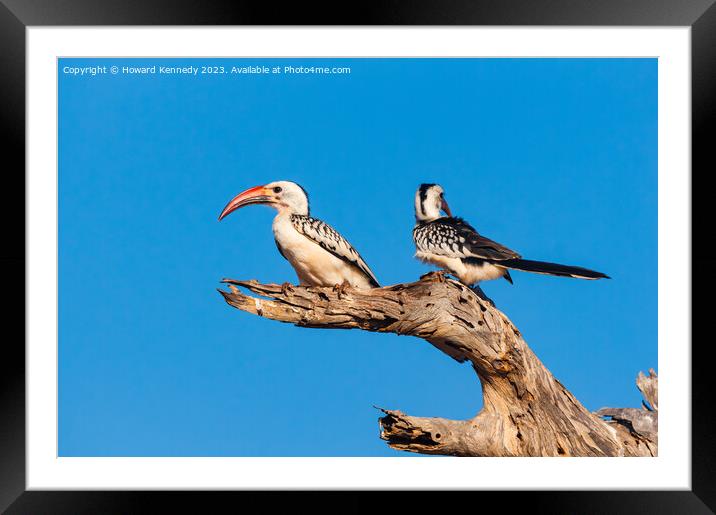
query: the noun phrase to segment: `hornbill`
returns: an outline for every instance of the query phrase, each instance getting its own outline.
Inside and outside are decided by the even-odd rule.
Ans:
[[[356,249],[344,238],[328,224],[309,215],[309,206],[308,195],[300,185],[289,181],[279,181],[251,188],[239,194],[228,203],[219,216],[219,221],[238,208],[253,204],[265,204],[277,210],[272,226],[276,245],[280,253],[292,266],[297,274],[300,284],[319,286],[333,286],[342,292],[348,287],[366,289],[379,286],[377,279]],[[284,288],[290,288],[289,283],[284,283]]]
[[[416,224],[413,230],[413,238],[416,248],[415,257],[423,261],[446,269],[467,286],[477,285],[481,281],[497,279],[503,277],[512,284],[511,269],[550,275],[587,279],[610,278],[602,273],[580,267],[522,259],[520,254],[479,234],[470,224],[458,217],[453,217],[445,198],[443,188],[437,184],[421,184],[415,195],[415,212]],[[478,286],[474,290],[483,295]],[[441,216],[441,211],[445,212],[446,216]]]

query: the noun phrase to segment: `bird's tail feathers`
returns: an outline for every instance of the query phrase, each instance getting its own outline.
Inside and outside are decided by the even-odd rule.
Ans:
[[[592,280],[603,278],[611,278],[603,273],[576,266],[563,265],[554,263],[520,259],[509,259],[494,262],[494,264],[502,267],[518,270],[549,275],[578,278]]]

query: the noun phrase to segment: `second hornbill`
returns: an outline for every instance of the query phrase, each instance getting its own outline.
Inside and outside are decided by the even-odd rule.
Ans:
[[[465,285],[472,286],[482,281],[496,279],[503,277],[512,284],[510,269],[550,275],[587,279],[610,278],[603,273],[580,267],[524,259],[516,252],[479,234],[473,227],[461,218],[453,217],[444,196],[443,188],[437,184],[421,184],[415,195],[415,212],[416,224],[413,230],[413,237],[416,248],[415,258],[441,267],[455,276]],[[441,211],[445,212],[446,216],[441,216]]]

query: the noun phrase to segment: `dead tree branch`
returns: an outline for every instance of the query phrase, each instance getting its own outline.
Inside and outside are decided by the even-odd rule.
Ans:
[[[616,427],[621,426],[630,432],[634,437],[654,445],[654,456],[658,442],[658,378],[654,370],[650,368],[648,377],[640,371],[637,377],[637,386],[644,398],[642,402],[642,409],[630,408],[603,408],[597,411],[597,415],[610,418],[609,424]]]
[[[418,282],[368,290],[351,289],[342,294],[330,288],[296,286],[289,289],[277,285],[225,279],[231,291],[218,290],[230,306],[259,316],[304,327],[365,330],[415,336],[425,340],[459,362],[470,362],[482,383],[483,409],[473,418],[465,421],[407,416],[400,411],[383,409],[384,416],[379,419],[382,439],[395,449],[426,454],[465,456],[656,456],[656,375],[639,376],[639,386],[653,411],[642,409],[637,417],[628,409],[604,409],[595,414],[588,411],[544,366],[526,344],[519,331],[504,314],[481,299],[463,284],[429,273]],[[243,293],[237,286],[245,288],[261,298]]]

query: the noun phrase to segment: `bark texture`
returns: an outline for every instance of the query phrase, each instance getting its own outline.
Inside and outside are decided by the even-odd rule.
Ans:
[[[409,416],[397,410],[381,409],[380,436],[392,448],[417,453],[462,456],[657,456],[657,381],[652,369],[648,377],[640,373],[637,383],[648,404],[642,409],[603,409],[596,413],[589,412],[544,366],[526,344],[519,331],[505,315],[461,283],[431,272],[416,282],[368,290],[350,289],[344,292],[330,288],[295,286],[291,287],[225,279],[230,291],[218,290],[230,306],[259,316],[304,327],[365,330],[415,336],[423,339],[459,362],[469,362],[481,380],[484,408],[471,420],[455,420]],[[243,287],[259,297],[243,293],[237,286]]]

